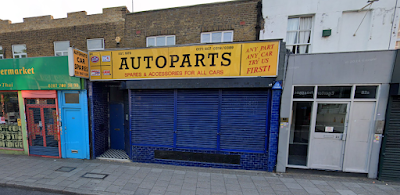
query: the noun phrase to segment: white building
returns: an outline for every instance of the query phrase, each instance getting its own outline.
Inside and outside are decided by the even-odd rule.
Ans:
[[[287,68],[278,70],[284,72],[284,78],[280,114],[281,119],[280,124],[276,172],[285,172],[286,168],[323,169],[347,172],[368,173],[368,177],[377,178],[382,133],[389,91],[390,80],[396,55],[395,51],[375,51],[379,50],[391,50],[400,48],[399,18],[400,14],[400,0],[337,0],[333,1],[321,0],[262,0],[262,9],[264,27],[260,34],[260,39],[283,39],[288,49],[297,55],[291,55],[288,59]]]
[[[284,39],[289,49],[296,53],[321,53],[338,52],[395,49],[396,45],[400,46],[400,40],[397,34],[399,23],[400,2],[396,0],[337,0],[333,1],[319,0],[262,0],[262,9],[263,17],[265,22],[264,27],[260,34],[260,39]]]

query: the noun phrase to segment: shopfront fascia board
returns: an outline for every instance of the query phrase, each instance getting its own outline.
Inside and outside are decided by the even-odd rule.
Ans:
[[[244,78],[222,78],[192,79],[167,79],[169,80],[161,79],[132,80],[122,82],[120,86],[121,89],[202,89],[206,88],[209,89],[232,88],[271,88],[276,79],[272,77],[246,77]]]
[[[224,78],[263,77],[276,77],[278,72],[280,41],[257,41],[255,42],[227,43],[215,44],[200,44],[184,46],[165,47],[134,49],[113,50],[105,51],[93,51],[89,53],[90,73],[90,80],[94,81],[125,80],[164,79]]]
[[[0,60],[0,90],[64,90],[73,89],[77,90],[81,89],[81,85],[80,78],[70,77],[68,71],[68,56],[55,56],[53,57],[22,58],[18,59],[6,59]]]

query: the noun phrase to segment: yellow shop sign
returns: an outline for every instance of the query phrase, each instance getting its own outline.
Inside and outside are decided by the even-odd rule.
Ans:
[[[252,77],[256,76],[273,77],[277,76],[277,71],[279,48],[279,41],[262,41],[262,42],[219,44],[212,44],[191,46],[156,48],[135,49],[129,50],[103,51],[89,52],[90,70],[90,80],[128,80],[152,78],[182,78],[227,77],[236,77],[247,76]]]
[[[87,53],[84,52],[77,49],[76,49],[69,47],[68,50],[68,58],[69,72],[70,76],[80,77],[81,78],[89,78],[89,70],[88,57]]]

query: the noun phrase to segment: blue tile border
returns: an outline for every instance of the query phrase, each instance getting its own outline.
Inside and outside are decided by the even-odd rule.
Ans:
[[[132,146],[132,159],[134,162],[163,164],[183,166],[208,167],[215,168],[237,169],[256,170],[266,170],[267,158],[267,154],[259,153],[230,152],[223,152],[199,150],[180,149],[176,149],[165,147],[138,146]],[[197,153],[218,154],[233,155],[241,155],[240,165],[230,164],[215,163],[201,162],[190,161],[158,159],[154,158],[154,150],[169,151],[192,152]]]
[[[280,114],[281,92],[281,89],[273,89],[272,92],[272,99],[270,125],[269,131],[268,150],[268,156],[267,171],[270,172],[274,171],[276,165],[277,159],[276,161],[277,156],[278,144],[279,122]]]
[[[108,92],[106,87],[106,83],[94,82],[89,82],[88,88],[89,88],[90,113],[91,115],[91,126],[92,136],[91,140],[92,144],[92,153],[90,157],[95,158],[105,152],[108,148],[109,117],[108,116],[109,111],[108,104]]]

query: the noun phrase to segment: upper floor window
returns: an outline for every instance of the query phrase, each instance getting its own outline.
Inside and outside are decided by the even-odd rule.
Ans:
[[[68,49],[70,45],[70,42],[68,41],[55,41],[54,44],[54,50],[55,56],[67,56],[68,54]]]
[[[311,37],[312,21],[312,17],[299,17],[295,18],[289,18],[288,20],[287,33],[286,39],[287,49],[291,50],[294,53],[309,53],[309,48],[311,44]]]
[[[25,44],[22,44],[18,45],[12,45],[13,53],[13,58],[26,58],[27,56],[26,46]]]
[[[213,31],[215,32],[211,32],[201,33],[201,43],[211,43],[228,42],[233,42],[233,31]]]
[[[87,46],[88,50],[104,50],[104,39],[102,38],[97,38],[95,39],[87,39]]]
[[[147,47],[160,46],[166,46],[175,45],[175,35],[167,35],[163,36],[159,36],[147,37],[146,41],[146,45]]]
[[[0,46],[0,59],[4,59],[4,54],[2,46]]]

